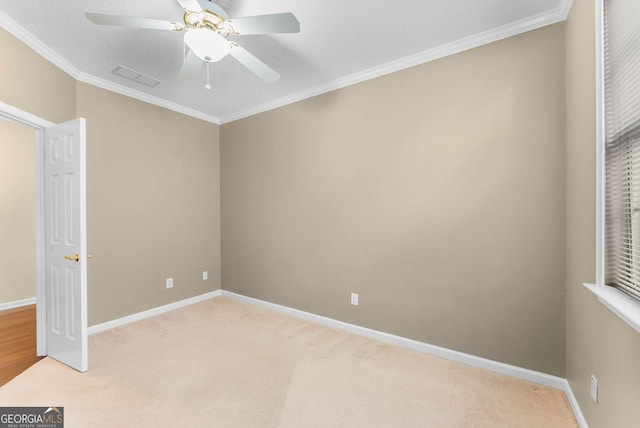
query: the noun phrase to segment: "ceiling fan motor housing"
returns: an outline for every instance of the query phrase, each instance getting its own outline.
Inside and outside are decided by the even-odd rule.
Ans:
[[[230,35],[235,33],[229,22],[219,15],[208,10],[194,12],[190,11],[185,11],[184,18],[184,23],[188,29],[194,29],[207,28],[212,30],[226,38]]]

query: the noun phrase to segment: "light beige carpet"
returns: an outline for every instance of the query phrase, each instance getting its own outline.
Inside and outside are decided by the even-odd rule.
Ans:
[[[89,337],[89,372],[81,374],[49,358],[44,359],[0,389],[0,406],[64,406],[66,427],[354,427],[577,427],[576,423],[563,392],[318,325],[313,323],[224,298],[217,298]]]

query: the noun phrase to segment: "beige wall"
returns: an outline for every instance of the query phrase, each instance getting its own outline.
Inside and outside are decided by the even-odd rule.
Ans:
[[[78,82],[77,89],[77,113],[87,119],[88,243],[92,258],[89,264],[89,325],[107,321],[220,288],[219,209],[219,126]],[[174,277],[174,289],[166,289],[164,280],[169,277]],[[202,271],[209,271],[209,280],[202,281]]]
[[[35,225],[35,131],[29,127],[5,120],[0,120],[0,181],[0,230],[0,271],[2,275],[2,282],[0,286],[0,303],[36,297],[36,267],[35,260],[36,254]]]
[[[6,32],[0,29],[0,50],[9,61],[0,61],[0,100],[35,115],[57,123],[81,116],[87,118],[88,244],[93,257],[89,265],[89,325],[103,322],[220,288],[219,209],[219,126],[77,82]],[[167,277],[174,277],[174,288],[167,290],[164,284]],[[207,269],[210,279],[202,282],[202,273]]]
[[[567,84],[566,143],[566,221],[567,237],[566,266],[567,280],[567,377],[590,427],[594,428],[603,427],[637,427],[640,416],[638,401],[640,394],[640,335],[597,301],[596,297],[580,284],[595,281],[595,174],[596,170],[595,121],[596,114],[595,97],[596,80],[595,73],[595,9],[593,0],[576,0],[566,25],[566,80]],[[599,380],[599,404],[593,403],[589,397],[590,377],[593,373]]]
[[[1,122],[2,132],[0,144],[3,150],[1,158],[0,175],[3,202],[0,212],[0,237],[0,269],[3,279],[0,303],[25,298],[35,297],[35,162],[34,156],[35,146],[35,132],[28,128]],[[75,117],[75,80],[44,59],[4,30],[0,28],[0,51],[2,55],[0,62],[0,101],[6,103],[53,122],[61,122]],[[19,139],[28,138],[27,142],[8,141],[5,132],[9,132]],[[4,198],[10,194],[16,205],[4,204]]]
[[[76,117],[75,108],[75,80],[42,57],[0,27],[0,51],[2,55],[0,62],[0,101],[8,104],[55,123],[59,123]]]
[[[558,24],[221,126],[222,190],[222,281],[224,289],[353,323],[508,363],[564,376],[564,24]],[[361,294],[359,308],[349,304],[351,291]]]

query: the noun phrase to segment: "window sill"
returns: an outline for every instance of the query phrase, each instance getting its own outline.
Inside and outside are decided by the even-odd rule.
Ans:
[[[602,286],[585,283],[584,286],[598,296],[598,300],[638,332],[640,334],[640,304],[623,293],[612,287],[608,286]]]

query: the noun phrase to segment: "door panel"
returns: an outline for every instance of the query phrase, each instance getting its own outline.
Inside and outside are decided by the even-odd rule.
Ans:
[[[46,302],[47,324],[46,341],[47,355],[83,372],[88,369],[87,334],[87,250],[86,232],[85,119],[76,119],[45,130],[44,148],[45,152],[45,236]]]

